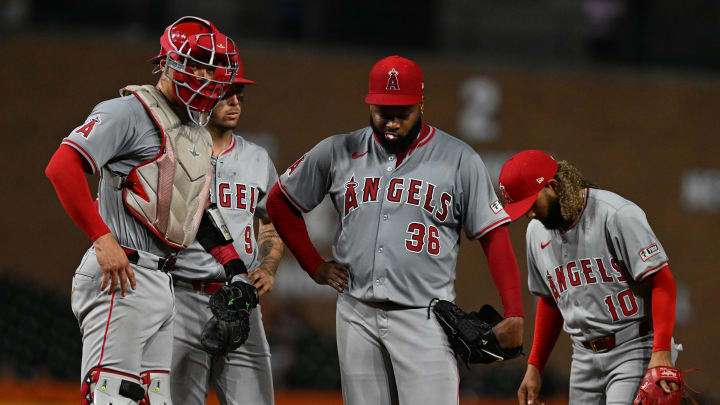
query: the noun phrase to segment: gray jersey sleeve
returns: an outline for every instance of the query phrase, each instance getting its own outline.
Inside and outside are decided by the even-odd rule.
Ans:
[[[133,118],[138,114],[144,114],[144,111],[136,111],[135,107],[140,107],[139,103],[133,103],[134,95],[103,101],[95,107],[84,123],[76,128],[63,140],[63,144],[73,147],[88,161],[93,173],[110,161],[114,157],[123,155],[130,151],[132,140],[138,138],[135,133],[136,129]]]
[[[478,154],[471,150],[462,154],[458,169],[456,183],[459,190],[458,196],[460,201],[456,201],[456,205],[460,204],[460,210],[462,217],[462,224],[468,239],[478,239],[497,226],[510,222],[509,216],[505,212],[495,193],[492,183],[484,163]]]
[[[263,189],[258,190],[259,194],[259,198],[255,210],[255,216],[267,220],[268,216],[266,208],[266,204],[267,196],[271,189],[278,180],[278,175],[275,167],[272,161],[268,155],[267,158],[267,183],[265,184]]]
[[[609,228],[611,242],[614,249],[621,259],[634,279],[641,280],[663,268],[668,263],[668,258],[662,246],[653,232],[642,209],[635,204],[628,204],[618,209],[611,221]]]
[[[327,193],[332,182],[330,171],[333,155],[333,136],[323,140],[298,160],[280,176],[279,183],[281,190],[297,209],[304,213],[308,212],[321,203]]]
[[[538,220],[531,220],[528,226],[526,234],[526,248],[528,272],[528,288],[531,293],[538,296],[551,296],[552,294],[547,285],[540,270],[536,265],[537,261],[534,253],[533,246],[537,246],[536,239],[533,228],[539,225]]]

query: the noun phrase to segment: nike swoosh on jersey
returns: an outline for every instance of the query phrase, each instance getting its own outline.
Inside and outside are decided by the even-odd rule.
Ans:
[[[355,154],[357,153],[352,153],[351,157],[352,159],[356,159],[361,157],[367,154],[369,152],[367,151],[363,152],[365,153]]]
[[[552,241],[547,241],[549,242],[543,243],[541,241],[541,249],[543,249],[547,247],[551,242]]]

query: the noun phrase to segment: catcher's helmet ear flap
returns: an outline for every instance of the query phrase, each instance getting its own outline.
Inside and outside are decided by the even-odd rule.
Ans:
[[[195,17],[190,16],[181,18],[166,28],[160,39],[161,48],[159,54],[150,60],[156,64],[162,59],[166,61],[163,72],[173,83],[174,93],[178,103],[186,107],[189,117],[199,125],[207,124],[210,114],[232,83],[237,73],[239,61],[236,45],[230,38],[223,34],[209,21]]]

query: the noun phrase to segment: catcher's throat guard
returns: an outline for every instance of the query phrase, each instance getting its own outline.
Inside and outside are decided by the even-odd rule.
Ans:
[[[492,328],[504,319],[491,305],[484,305],[479,311],[466,313],[452,302],[435,298],[430,303],[428,307],[428,316],[431,309],[445,332],[456,355],[462,359],[466,364],[473,363],[489,364],[498,361],[514,359],[522,354],[522,346],[508,349],[501,348]]]

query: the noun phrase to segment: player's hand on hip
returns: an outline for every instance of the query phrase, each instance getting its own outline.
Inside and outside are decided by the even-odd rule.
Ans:
[[[671,358],[671,352],[668,350],[660,350],[652,353],[650,361],[647,368],[649,369],[655,367],[661,366],[670,367],[674,367]],[[676,391],[680,388],[677,384],[673,382],[669,382],[665,380],[661,380],[660,383],[661,388],[663,389],[665,393],[670,393]]]
[[[108,233],[96,239],[93,244],[95,249],[97,260],[103,272],[103,277],[101,285],[101,290],[103,290],[111,283],[107,294],[111,294],[119,284],[122,296],[126,295],[127,286],[128,280],[133,291],[136,287],[136,280],[128,259],[126,253],[110,233]]]
[[[347,267],[344,265],[334,261],[324,262],[324,263],[317,267],[312,277],[316,283],[323,285],[328,285],[339,292],[343,292],[347,288],[349,275]]]
[[[542,384],[541,372],[532,364],[528,364],[527,370],[522,382],[518,390],[518,403],[521,405],[544,405],[544,403],[538,400],[539,394]]]
[[[257,290],[259,297],[266,293],[269,293],[272,289],[274,284],[275,278],[272,272],[262,266],[260,266],[250,271],[248,277],[249,279]]]
[[[523,326],[524,322],[522,317],[510,317],[505,319],[493,327],[493,331],[498,341],[501,348],[513,348],[521,346],[523,342]]]

